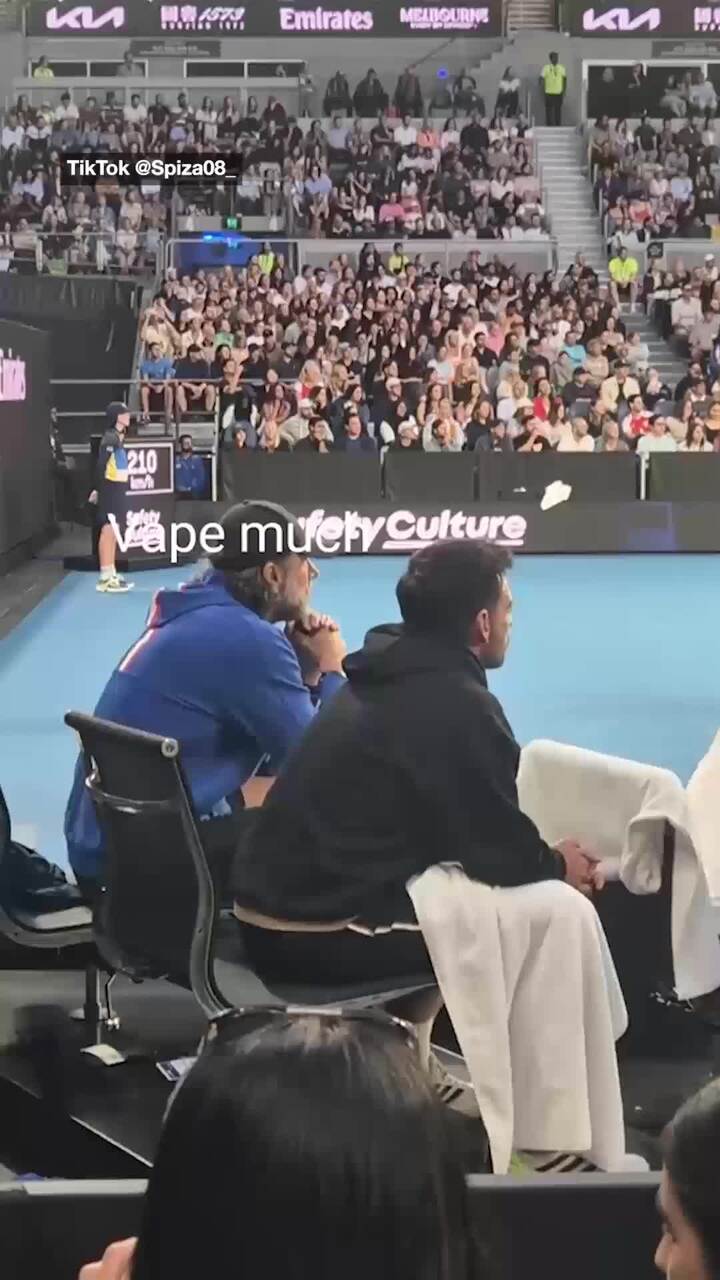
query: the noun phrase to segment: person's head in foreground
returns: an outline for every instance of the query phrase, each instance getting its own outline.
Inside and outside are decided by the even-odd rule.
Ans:
[[[435,542],[415,553],[398,583],[396,593],[406,633],[468,647],[486,668],[497,668],[503,664],[509,644],[512,624],[512,597],[507,575],[512,562],[511,554],[506,548],[482,541],[448,540]]]
[[[663,1221],[663,1234],[656,1252],[655,1261],[658,1268],[670,1280],[716,1280],[720,1275],[720,1189],[718,1185],[718,1170],[720,1166],[720,1080],[714,1080],[681,1107],[663,1136],[663,1175],[658,1199]]]
[[[131,1280],[196,1280],[200,1277],[265,1277],[272,1280],[465,1280],[477,1276],[463,1171],[448,1130],[447,1113],[436,1100],[422,1070],[411,1033],[384,1015],[291,1014],[261,1010],[241,1015],[205,1053],[180,1086],[169,1109],[148,1187]]]
[[[306,535],[296,518],[282,506],[271,502],[249,501],[235,505],[227,511],[221,523],[223,531],[223,547],[210,556],[211,566],[224,574],[228,590],[242,604],[270,622],[300,622],[308,612],[311,585],[318,572],[308,555]]]

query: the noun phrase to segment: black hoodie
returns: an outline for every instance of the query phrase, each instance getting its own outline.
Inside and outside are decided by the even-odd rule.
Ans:
[[[404,887],[409,878],[440,862],[458,862],[469,876],[493,885],[509,887],[564,876],[564,860],[542,840],[535,826],[518,808],[516,779],[520,751],[497,699],[488,690],[484,668],[468,648],[438,639],[405,634],[401,625],[389,624],[369,631],[363,649],[345,659],[346,683],[316,717],[285,766],[251,828],[235,865],[233,886],[238,903],[277,918],[313,922],[355,918],[371,927],[414,921],[412,905]]]

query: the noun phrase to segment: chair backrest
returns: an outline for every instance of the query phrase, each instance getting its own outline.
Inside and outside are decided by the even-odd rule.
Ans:
[[[571,409],[571,414],[572,418],[579,417],[587,419],[593,406],[593,402],[590,398],[582,397],[577,397],[573,403]]]
[[[216,910],[214,886],[197,827],[191,797],[183,773],[178,742],[72,711],[64,721],[79,734],[85,759],[86,779],[104,838],[104,887],[95,905],[94,918],[97,945],[111,966],[138,978],[167,976],[190,986],[209,1018],[227,1009],[212,980],[210,958]]]
[[[537,1275],[538,1258],[551,1260],[553,1280],[607,1280],[611,1277],[632,1276],[633,1280],[654,1280],[653,1256],[660,1232],[655,1203],[660,1175],[617,1176],[586,1174],[559,1178],[469,1177],[470,1206],[477,1237],[487,1250],[491,1274],[510,1280],[530,1280]],[[101,1257],[109,1242],[137,1234],[140,1228],[145,1186],[141,1181],[74,1182],[48,1181],[0,1186],[0,1237],[3,1242],[3,1280],[76,1280],[82,1264]]]
[[[2,883],[3,874],[6,860],[9,851],[11,839],[11,821],[9,812],[2,787],[0,787],[0,883]]]

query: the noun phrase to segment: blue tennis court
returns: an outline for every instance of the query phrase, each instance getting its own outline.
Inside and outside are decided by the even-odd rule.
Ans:
[[[506,668],[490,676],[491,688],[500,696],[520,741],[548,737],[669,767],[686,780],[720,725],[720,666],[713,651],[720,632],[720,568],[716,556],[644,556],[627,557],[525,557],[518,559],[512,577],[515,605],[515,635]],[[96,595],[94,575],[71,574],[0,644],[0,775],[19,837],[65,866],[62,819],[76,751],[75,741],[62,722],[66,709],[91,710],[115,662],[140,631],[153,593],[159,586],[176,585],[193,572],[187,569],[137,574],[132,594],[110,599]],[[316,606],[338,618],[350,649],[359,645],[368,626],[398,617],[393,588],[404,562],[393,556],[324,561],[315,594]]]

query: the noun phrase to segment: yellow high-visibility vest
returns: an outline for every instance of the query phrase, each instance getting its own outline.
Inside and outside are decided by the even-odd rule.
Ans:
[[[554,65],[549,63],[544,66],[541,75],[543,81],[545,93],[549,95],[558,95],[563,92],[566,78],[566,72],[564,67],[560,64]]]
[[[638,273],[638,264],[636,260],[630,257],[623,259],[616,257],[611,260],[609,264],[609,273],[614,281],[619,284],[627,284],[632,282],[636,277]]]

